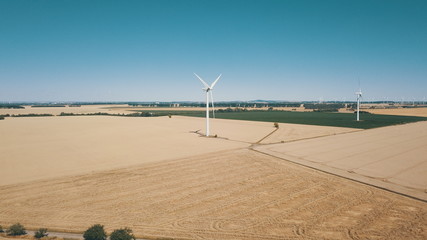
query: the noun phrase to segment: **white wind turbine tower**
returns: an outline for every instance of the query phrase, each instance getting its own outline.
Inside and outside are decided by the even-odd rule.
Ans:
[[[357,96],[357,121],[361,120],[360,119],[359,116],[360,104],[360,100],[362,97],[362,93],[360,88],[359,87],[359,91],[355,93]]]
[[[210,93],[212,104],[213,111],[213,115],[215,118],[214,111],[214,105],[212,92],[213,88],[220,78],[221,77],[221,73],[217,78],[210,86],[200,77],[195,73],[193,74],[201,81],[205,88],[202,89],[206,92],[206,136],[209,136],[210,132],[209,134],[209,93]]]

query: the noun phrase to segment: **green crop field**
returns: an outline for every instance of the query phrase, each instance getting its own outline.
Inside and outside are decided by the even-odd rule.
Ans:
[[[420,121],[426,121],[427,118],[423,117],[402,116],[390,115],[384,115],[361,113],[360,117],[362,121],[356,122],[356,115],[351,113],[340,113],[318,112],[297,112],[275,111],[249,111],[245,112],[216,112],[216,118],[242,120],[272,122],[284,123],[305,124],[312,125],[331,126],[355,128],[367,129],[393,125],[402,124]],[[205,117],[205,112],[175,111],[169,112],[157,112],[160,114],[165,115],[170,113],[172,115],[180,115],[198,117]]]

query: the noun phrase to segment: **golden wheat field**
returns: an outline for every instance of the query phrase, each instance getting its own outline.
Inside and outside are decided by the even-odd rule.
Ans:
[[[277,131],[271,123],[225,120],[216,119],[212,121],[212,131],[218,138],[206,138],[194,132],[203,128],[205,119],[188,117],[132,118],[95,116],[5,119],[0,124],[1,141],[0,148],[0,225],[5,226],[18,222],[30,229],[45,227],[51,231],[82,232],[95,223],[104,224],[108,232],[118,228],[130,227],[138,238],[209,239],[427,239],[427,206],[425,202],[296,164],[283,157],[263,153],[259,146],[265,147],[274,146],[276,151],[296,150],[307,146],[307,153],[316,151],[315,144],[330,142],[329,138],[350,137],[354,143],[365,136],[370,136],[370,144],[374,146],[385,139],[377,137],[384,132],[327,127],[310,127],[294,124],[281,124]],[[407,126],[424,129],[424,125],[419,126],[410,124],[391,129],[398,132]],[[409,145],[399,144],[398,154],[410,150]],[[330,157],[336,159],[335,151],[329,150]],[[369,158],[375,161],[375,154]]]
[[[368,109],[367,111],[371,112],[369,113],[380,114],[397,115],[410,116],[414,116],[427,117],[427,107],[423,107],[421,108],[407,108],[387,109]]]
[[[109,230],[127,226],[133,229],[138,237],[163,237],[193,239],[355,239],[377,238],[426,239],[427,207],[425,203],[308,169],[249,150],[248,149],[226,151],[182,159],[152,163],[83,175],[72,176],[0,187],[0,199],[2,224],[19,222],[33,229],[43,226],[56,231],[83,231],[93,223],[103,224]]]
[[[292,142],[285,144],[274,144],[257,146],[256,149],[274,156],[343,176],[413,196],[427,201],[427,121],[380,128],[343,134],[326,136],[320,139],[309,139]]]
[[[420,107],[413,107],[405,108],[401,107],[395,108],[386,108],[385,109],[386,105],[376,104],[362,104],[362,110],[374,114],[394,115],[409,116],[427,117],[427,107],[424,105]],[[353,112],[353,110],[345,109],[344,108],[339,110],[341,112]],[[375,108],[370,108],[371,106]]]

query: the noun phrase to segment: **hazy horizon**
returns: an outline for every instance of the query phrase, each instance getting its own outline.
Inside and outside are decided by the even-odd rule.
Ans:
[[[359,83],[363,93],[364,101],[426,101],[427,91],[427,1],[279,1],[275,0],[263,1],[188,0],[174,1],[169,0],[131,1],[0,1],[0,102],[141,102],[204,101],[205,97],[201,84],[193,74],[194,71],[210,84],[221,72],[223,76],[214,89],[214,101],[246,101],[258,99],[289,101],[355,101]]]

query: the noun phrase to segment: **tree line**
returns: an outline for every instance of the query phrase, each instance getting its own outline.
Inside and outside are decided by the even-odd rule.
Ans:
[[[99,224],[95,224],[88,228],[83,234],[83,238],[86,240],[107,240],[107,234],[105,230],[104,231],[104,226]],[[133,232],[130,228],[124,227],[126,228],[115,229],[110,235],[110,240],[136,240],[135,235],[134,237]],[[9,236],[18,236],[27,235],[27,231],[23,225],[19,223],[15,223],[5,230],[5,231],[0,224],[0,234],[5,232]],[[34,238],[39,239],[49,236],[47,228],[39,228],[34,234]]]

